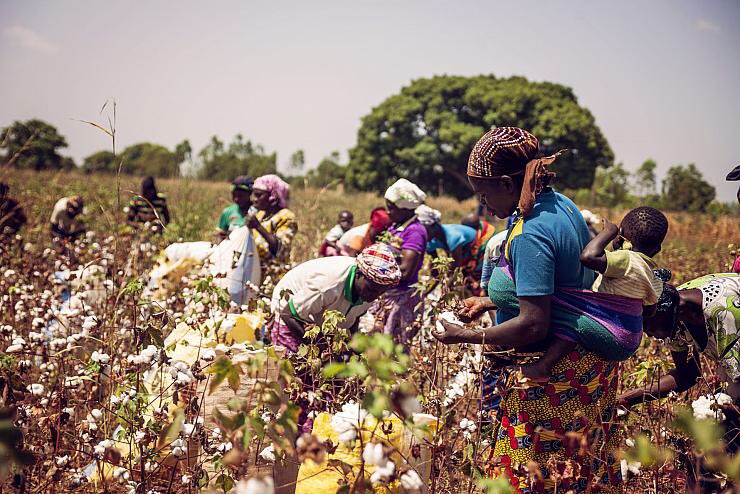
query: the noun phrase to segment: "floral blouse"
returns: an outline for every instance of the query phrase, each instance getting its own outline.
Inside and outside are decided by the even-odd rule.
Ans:
[[[680,325],[675,335],[666,341],[670,350],[676,352],[688,351],[692,346],[717,363],[720,377],[729,382],[740,379],[740,274],[723,273],[703,276],[678,287],[679,290],[698,289],[702,292],[702,303],[705,321],[708,334],[708,341],[705,347],[701,348],[684,325]]]
[[[294,213],[285,207],[274,214],[268,216],[265,211],[260,211],[255,215],[267,232],[275,235],[278,240],[278,247],[277,252],[274,256],[270,251],[268,242],[255,229],[252,232],[260,259],[262,271],[262,279],[266,281],[269,276],[272,284],[276,284],[279,280],[290,268],[290,256],[293,240],[298,230],[298,225]]]

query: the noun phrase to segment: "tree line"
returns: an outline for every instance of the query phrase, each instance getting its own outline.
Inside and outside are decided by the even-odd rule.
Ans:
[[[431,193],[452,195],[461,199],[472,195],[465,174],[469,151],[480,136],[493,126],[518,126],[532,131],[540,140],[541,154],[550,154],[562,149],[570,150],[554,164],[557,188],[571,191],[581,203],[608,206],[628,205],[637,201],[688,211],[706,211],[716,198],[716,192],[693,164],[671,166],[658,192],[655,176],[656,163],[648,159],[633,175],[614,161],[613,151],[589,110],[580,105],[572,88],[549,82],[533,82],[521,77],[497,78],[491,74],[473,77],[441,76],[416,80],[382,102],[363,117],[355,146],[349,150],[349,163],[341,164],[339,152],[333,152],[307,171],[303,150],[290,155],[288,171],[292,181],[319,187],[341,183],[347,188],[383,192],[396,178],[405,177]],[[214,135],[206,146],[194,155],[188,139],[171,148],[148,142],[131,145],[116,155],[109,151],[99,151],[85,158],[79,167],[87,173],[122,173],[176,178],[185,172],[203,179],[224,181],[242,174],[256,176],[277,172],[277,155],[238,134],[227,144]],[[24,122],[14,122],[0,132],[0,163],[26,169],[73,169],[76,165],[72,159],[60,155],[59,151],[67,146],[66,140],[51,124],[35,119]]]

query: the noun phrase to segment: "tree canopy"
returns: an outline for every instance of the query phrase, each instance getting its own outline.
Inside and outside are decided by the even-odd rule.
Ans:
[[[59,153],[59,149],[67,147],[66,139],[60,135],[55,127],[39,119],[33,119],[23,122],[17,121],[0,131],[0,148],[2,152],[0,156],[0,163],[26,169],[36,170],[55,169],[67,169],[74,166],[74,162],[69,157],[62,157]]]
[[[276,173],[277,167],[277,160],[276,153],[267,154],[261,145],[255,145],[250,141],[244,139],[242,135],[237,134],[228,147],[214,135],[206,147],[200,151],[199,156],[202,163],[198,173],[199,178],[211,180],[230,180],[239,175],[249,175],[255,177],[267,174]]]
[[[704,180],[703,176],[693,163],[686,166],[677,165],[669,168],[662,183],[662,192],[665,203],[670,209],[694,212],[705,212],[716,196],[716,188]]]
[[[337,184],[344,181],[347,167],[340,163],[340,153],[334,150],[330,155],[322,159],[316,168],[309,171],[306,175],[306,179],[309,185],[317,187],[322,187],[333,184]]]
[[[613,152],[589,111],[580,106],[571,88],[548,82],[531,82],[522,77],[497,78],[493,74],[473,77],[441,76],[417,80],[385,100],[362,119],[355,147],[351,151],[347,174],[347,184],[356,188],[381,192],[398,177],[408,178],[427,191],[437,191],[443,184],[444,192],[463,198],[472,194],[465,179],[468,155],[476,141],[493,126],[518,126],[530,131],[540,139],[541,154],[545,155],[567,147],[571,152],[561,157],[552,168],[558,173],[557,185],[564,188],[591,187],[596,166],[607,167],[613,165]]]

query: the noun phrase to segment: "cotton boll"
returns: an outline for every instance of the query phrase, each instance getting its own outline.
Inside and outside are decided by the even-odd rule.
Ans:
[[[367,463],[371,465],[384,465],[387,461],[387,459],[384,450],[383,445],[379,443],[369,443],[365,445],[363,453],[363,460]]]
[[[400,475],[400,481],[402,486],[405,490],[411,494],[415,494],[420,493],[424,486],[423,482],[418,473],[414,470],[409,470]]]
[[[32,395],[37,396],[41,396],[44,392],[44,386],[40,384],[36,383],[32,384],[27,387],[28,391],[32,393]]]
[[[272,444],[262,450],[259,454],[259,456],[263,459],[268,462],[273,463],[276,461],[275,450],[274,452],[274,447]]]
[[[370,478],[371,483],[376,484],[384,484],[389,482],[395,471],[395,464],[391,461],[387,461],[384,465],[378,466],[375,469]]]
[[[274,483],[271,477],[256,478],[254,477],[246,480],[242,479],[236,484],[234,490],[234,494],[274,494]]]

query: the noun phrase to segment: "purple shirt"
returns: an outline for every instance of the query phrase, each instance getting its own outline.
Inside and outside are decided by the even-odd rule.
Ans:
[[[407,280],[401,282],[396,289],[405,289],[418,282],[418,274],[423,264],[424,254],[426,252],[427,236],[426,228],[417,220],[415,220],[400,232],[394,225],[387,230],[391,233],[402,240],[401,250],[412,250],[421,254],[417,265],[411,277]]]

